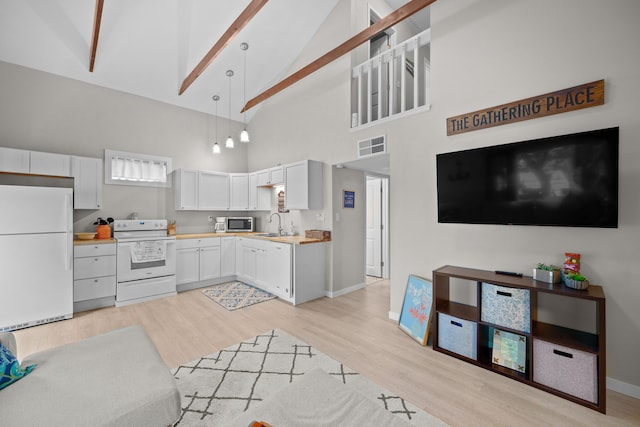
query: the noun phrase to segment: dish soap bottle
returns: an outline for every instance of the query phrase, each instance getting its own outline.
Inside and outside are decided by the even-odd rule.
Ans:
[[[290,227],[289,228],[289,236],[294,236],[295,234],[295,230],[294,225],[292,220]]]

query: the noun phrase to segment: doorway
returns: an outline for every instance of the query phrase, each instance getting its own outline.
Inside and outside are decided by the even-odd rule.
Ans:
[[[389,264],[388,237],[388,178],[370,175],[366,175],[366,217],[365,266],[366,275],[371,277],[380,278],[389,278],[388,266]]]

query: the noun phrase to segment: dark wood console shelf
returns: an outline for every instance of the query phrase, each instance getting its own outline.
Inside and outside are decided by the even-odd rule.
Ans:
[[[606,373],[605,298],[602,286],[590,285],[587,290],[574,290],[562,284],[552,284],[535,280],[529,276],[520,277],[498,274],[490,271],[446,265],[433,271],[435,310],[433,333],[433,349],[572,401],[600,412],[606,413]],[[589,307],[593,306],[595,325],[588,325],[591,333],[556,324],[548,319],[540,320],[538,297],[545,294],[589,301]],[[451,291],[454,286],[468,286],[468,291],[478,293],[475,305],[464,304],[451,299]],[[505,356],[524,361],[522,365],[504,360]],[[518,365],[513,368],[502,365],[506,364]],[[514,341],[520,350],[514,351]],[[544,313],[553,319],[553,313]],[[453,282],[449,279],[463,279]],[[501,343],[494,348],[494,343]]]

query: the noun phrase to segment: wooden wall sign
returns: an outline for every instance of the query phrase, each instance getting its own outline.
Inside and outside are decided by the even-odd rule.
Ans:
[[[604,104],[604,79],[593,82],[505,104],[453,117],[447,118],[447,132],[448,136],[542,117],[596,106]]]

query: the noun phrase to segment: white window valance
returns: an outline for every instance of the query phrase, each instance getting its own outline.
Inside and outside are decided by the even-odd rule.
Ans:
[[[170,158],[140,154],[123,152],[112,150],[105,150],[105,184],[128,185],[153,186],[158,187],[167,187],[169,181],[167,177],[172,170]]]

